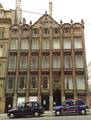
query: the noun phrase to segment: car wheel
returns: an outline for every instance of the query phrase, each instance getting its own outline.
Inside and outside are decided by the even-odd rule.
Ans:
[[[38,111],[37,113],[36,111],[34,114],[35,117],[38,117],[39,115]]]
[[[15,118],[14,113],[11,113],[9,117],[10,118],[14,118],[14,116]]]
[[[82,115],[86,115],[86,110],[81,110],[80,114]]]
[[[61,115],[60,114],[60,111],[56,111],[55,114],[57,116]]]

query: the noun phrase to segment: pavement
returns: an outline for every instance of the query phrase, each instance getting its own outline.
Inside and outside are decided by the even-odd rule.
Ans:
[[[44,114],[46,116],[48,116],[53,115],[52,111],[45,111]]]

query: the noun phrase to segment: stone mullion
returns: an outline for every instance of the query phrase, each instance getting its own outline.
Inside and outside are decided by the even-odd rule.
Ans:
[[[49,109],[52,110],[53,108],[53,85],[52,76],[53,78],[52,73],[52,69],[53,71],[52,66],[52,55],[53,57],[52,52],[52,44],[53,40],[51,39],[53,39],[52,34],[52,27],[50,27],[50,79],[49,83],[50,89],[50,93],[49,104],[50,102]]]
[[[17,61],[16,61],[16,80],[15,80],[15,86],[14,86],[15,88],[14,88],[14,98],[13,98],[13,106],[17,106],[17,99],[18,99],[18,79],[19,79],[19,64],[20,64],[20,41],[21,41],[21,35],[20,35],[20,37],[18,37],[19,38],[19,44],[18,44]],[[21,33],[20,33],[21,34]]]
[[[28,58],[27,71],[27,80],[25,85],[26,91],[26,97],[25,101],[28,102],[29,101],[29,97],[30,89],[29,91],[30,81],[30,57],[31,53],[30,50],[30,46],[31,36],[29,36],[29,44],[28,48],[29,46],[28,51]],[[30,31],[29,30],[29,35],[31,35]]]
[[[40,33],[39,46],[39,71],[38,84],[38,99],[41,103],[41,71],[42,67],[41,69],[42,65],[42,50],[41,52],[42,48],[42,28],[40,26]]]
[[[71,22],[71,32],[70,30],[71,34],[71,38],[72,52],[72,71],[73,85],[74,92],[73,95],[74,93],[74,98],[77,98],[77,88],[76,77],[75,64],[75,57],[74,44],[74,39],[73,28],[73,24]]]
[[[61,48],[61,103],[63,103],[65,99],[65,95],[64,88],[65,84],[64,79],[64,60],[63,47],[63,34],[62,23],[60,23],[61,25],[60,30],[60,34]]]

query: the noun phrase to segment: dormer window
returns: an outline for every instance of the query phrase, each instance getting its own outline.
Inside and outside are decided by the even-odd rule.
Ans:
[[[54,34],[58,34],[60,32],[59,29],[60,28],[54,28],[53,31]]]
[[[19,33],[20,32],[16,29],[13,29],[12,31],[12,35],[18,35]]]
[[[32,31],[33,34],[39,34],[39,30],[36,28],[35,27]]]
[[[68,28],[64,28],[63,31],[63,33],[70,33],[70,29]]]
[[[23,29],[22,31],[22,35],[23,33],[24,35],[29,33],[28,29]]]
[[[44,34],[49,34],[49,29],[48,28],[44,28],[43,33]]]

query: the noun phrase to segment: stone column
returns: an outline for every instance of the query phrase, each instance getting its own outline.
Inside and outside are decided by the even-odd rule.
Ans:
[[[17,101],[18,97],[16,92],[14,93],[13,102],[13,107],[16,107],[17,105]]]

